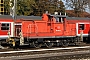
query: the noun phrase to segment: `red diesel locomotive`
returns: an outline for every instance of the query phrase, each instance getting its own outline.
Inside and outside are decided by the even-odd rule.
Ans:
[[[42,20],[41,17],[29,16],[26,17],[22,16],[17,17],[17,19],[15,22],[12,18],[11,20],[9,19],[7,20],[3,20],[0,25],[1,25],[1,26],[0,33],[1,33],[2,32],[3,34],[2,35],[0,34],[0,37],[1,36],[5,37],[6,36],[9,38],[5,40],[7,41],[6,42],[11,45],[13,46],[24,45],[32,45],[37,48],[38,48],[44,45],[45,46],[49,47],[49,48],[53,46],[54,45],[61,46],[59,45],[67,46],[72,44],[76,45],[80,43],[81,42],[83,42],[83,40],[88,40],[90,33],[90,18],[82,18],[68,17],[64,15],[57,15],[43,14],[42,16]],[[5,28],[5,30],[2,30],[2,25],[4,29],[4,26],[9,28]],[[0,22],[2,20],[1,18]],[[10,21],[8,23],[8,20]],[[5,23],[5,24],[2,23],[6,22]]]

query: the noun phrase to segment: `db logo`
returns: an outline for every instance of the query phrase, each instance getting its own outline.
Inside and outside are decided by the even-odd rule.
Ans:
[[[58,26],[57,28],[59,31],[60,27],[60,26]]]

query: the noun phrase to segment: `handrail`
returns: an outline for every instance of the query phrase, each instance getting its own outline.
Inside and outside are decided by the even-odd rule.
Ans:
[[[35,26],[35,33],[38,33],[38,26],[35,24],[30,24],[28,25],[27,34],[27,42],[28,40],[28,34],[30,34],[33,32],[31,30],[32,26]],[[29,32],[30,32],[31,33],[29,33]]]

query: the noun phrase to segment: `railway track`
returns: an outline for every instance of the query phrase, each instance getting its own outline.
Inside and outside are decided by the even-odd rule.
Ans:
[[[89,50],[90,48],[90,46],[82,46],[80,47],[71,47],[59,48],[55,48],[57,47],[49,49],[44,48],[40,49],[35,49],[25,50],[19,49],[21,50],[17,50],[9,49],[11,50],[5,49],[7,50],[3,49],[5,50],[2,49],[0,52],[0,54],[8,54],[19,53],[23,53],[36,52],[43,52],[48,51],[50,52],[57,51],[55,52],[60,51],[61,52],[66,51],[70,51],[68,50],[72,51],[70,50],[74,51],[78,50],[76,51],[81,50]]]
[[[84,46],[80,47],[72,47],[62,48],[58,48],[44,49],[38,49],[30,50],[26,50],[12,51],[1,51],[0,54],[0,60],[6,58],[17,58],[15,57],[24,58],[26,55],[27,57],[28,58],[33,58],[46,57],[52,56],[56,56],[60,55],[58,56],[65,55],[77,54],[81,54],[90,53],[90,46]]]
[[[0,54],[5,54],[18,53],[25,53],[30,52],[34,52],[47,51],[54,51],[58,50],[56,51],[63,50],[68,50],[81,49],[90,49],[90,46],[83,46],[81,47],[73,47],[61,48],[57,48],[45,49],[40,49],[28,50],[24,50],[12,51],[1,51]]]
[[[27,58],[38,58],[45,57],[56,56],[67,55],[80,54],[90,53],[90,45],[88,44],[86,45],[79,46],[75,46],[61,47],[54,47],[49,49],[44,47],[44,48],[37,49],[33,48],[28,48],[20,49],[16,49],[14,50],[13,48],[7,49],[0,49],[0,60],[7,59],[8,57],[8,60],[11,59],[16,59],[16,58],[20,59],[24,58],[22,59]],[[26,58],[26,56],[27,56],[27,57]]]

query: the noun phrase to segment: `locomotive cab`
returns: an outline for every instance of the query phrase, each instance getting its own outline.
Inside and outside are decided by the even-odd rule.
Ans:
[[[62,36],[63,35],[63,31],[67,30],[66,29],[66,23],[67,25],[66,20],[66,16],[64,15],[47,15],[48,17],[48,22],[47,20],[48,25],[51,25],[47,27],[50,27],[46,29],[49,29],[51,33],[55,33],[55,36]]]
[[[44,21],[53,22],[60,23],[64,23],[66,19],[66,16],[64,15],[55,15],[47,14],[43,14],[42,19]]]
[[[66,16],[62,15],[50,15],[49,18],[56,23],[65,23],[65,22],[66,18],[65,20]]]

